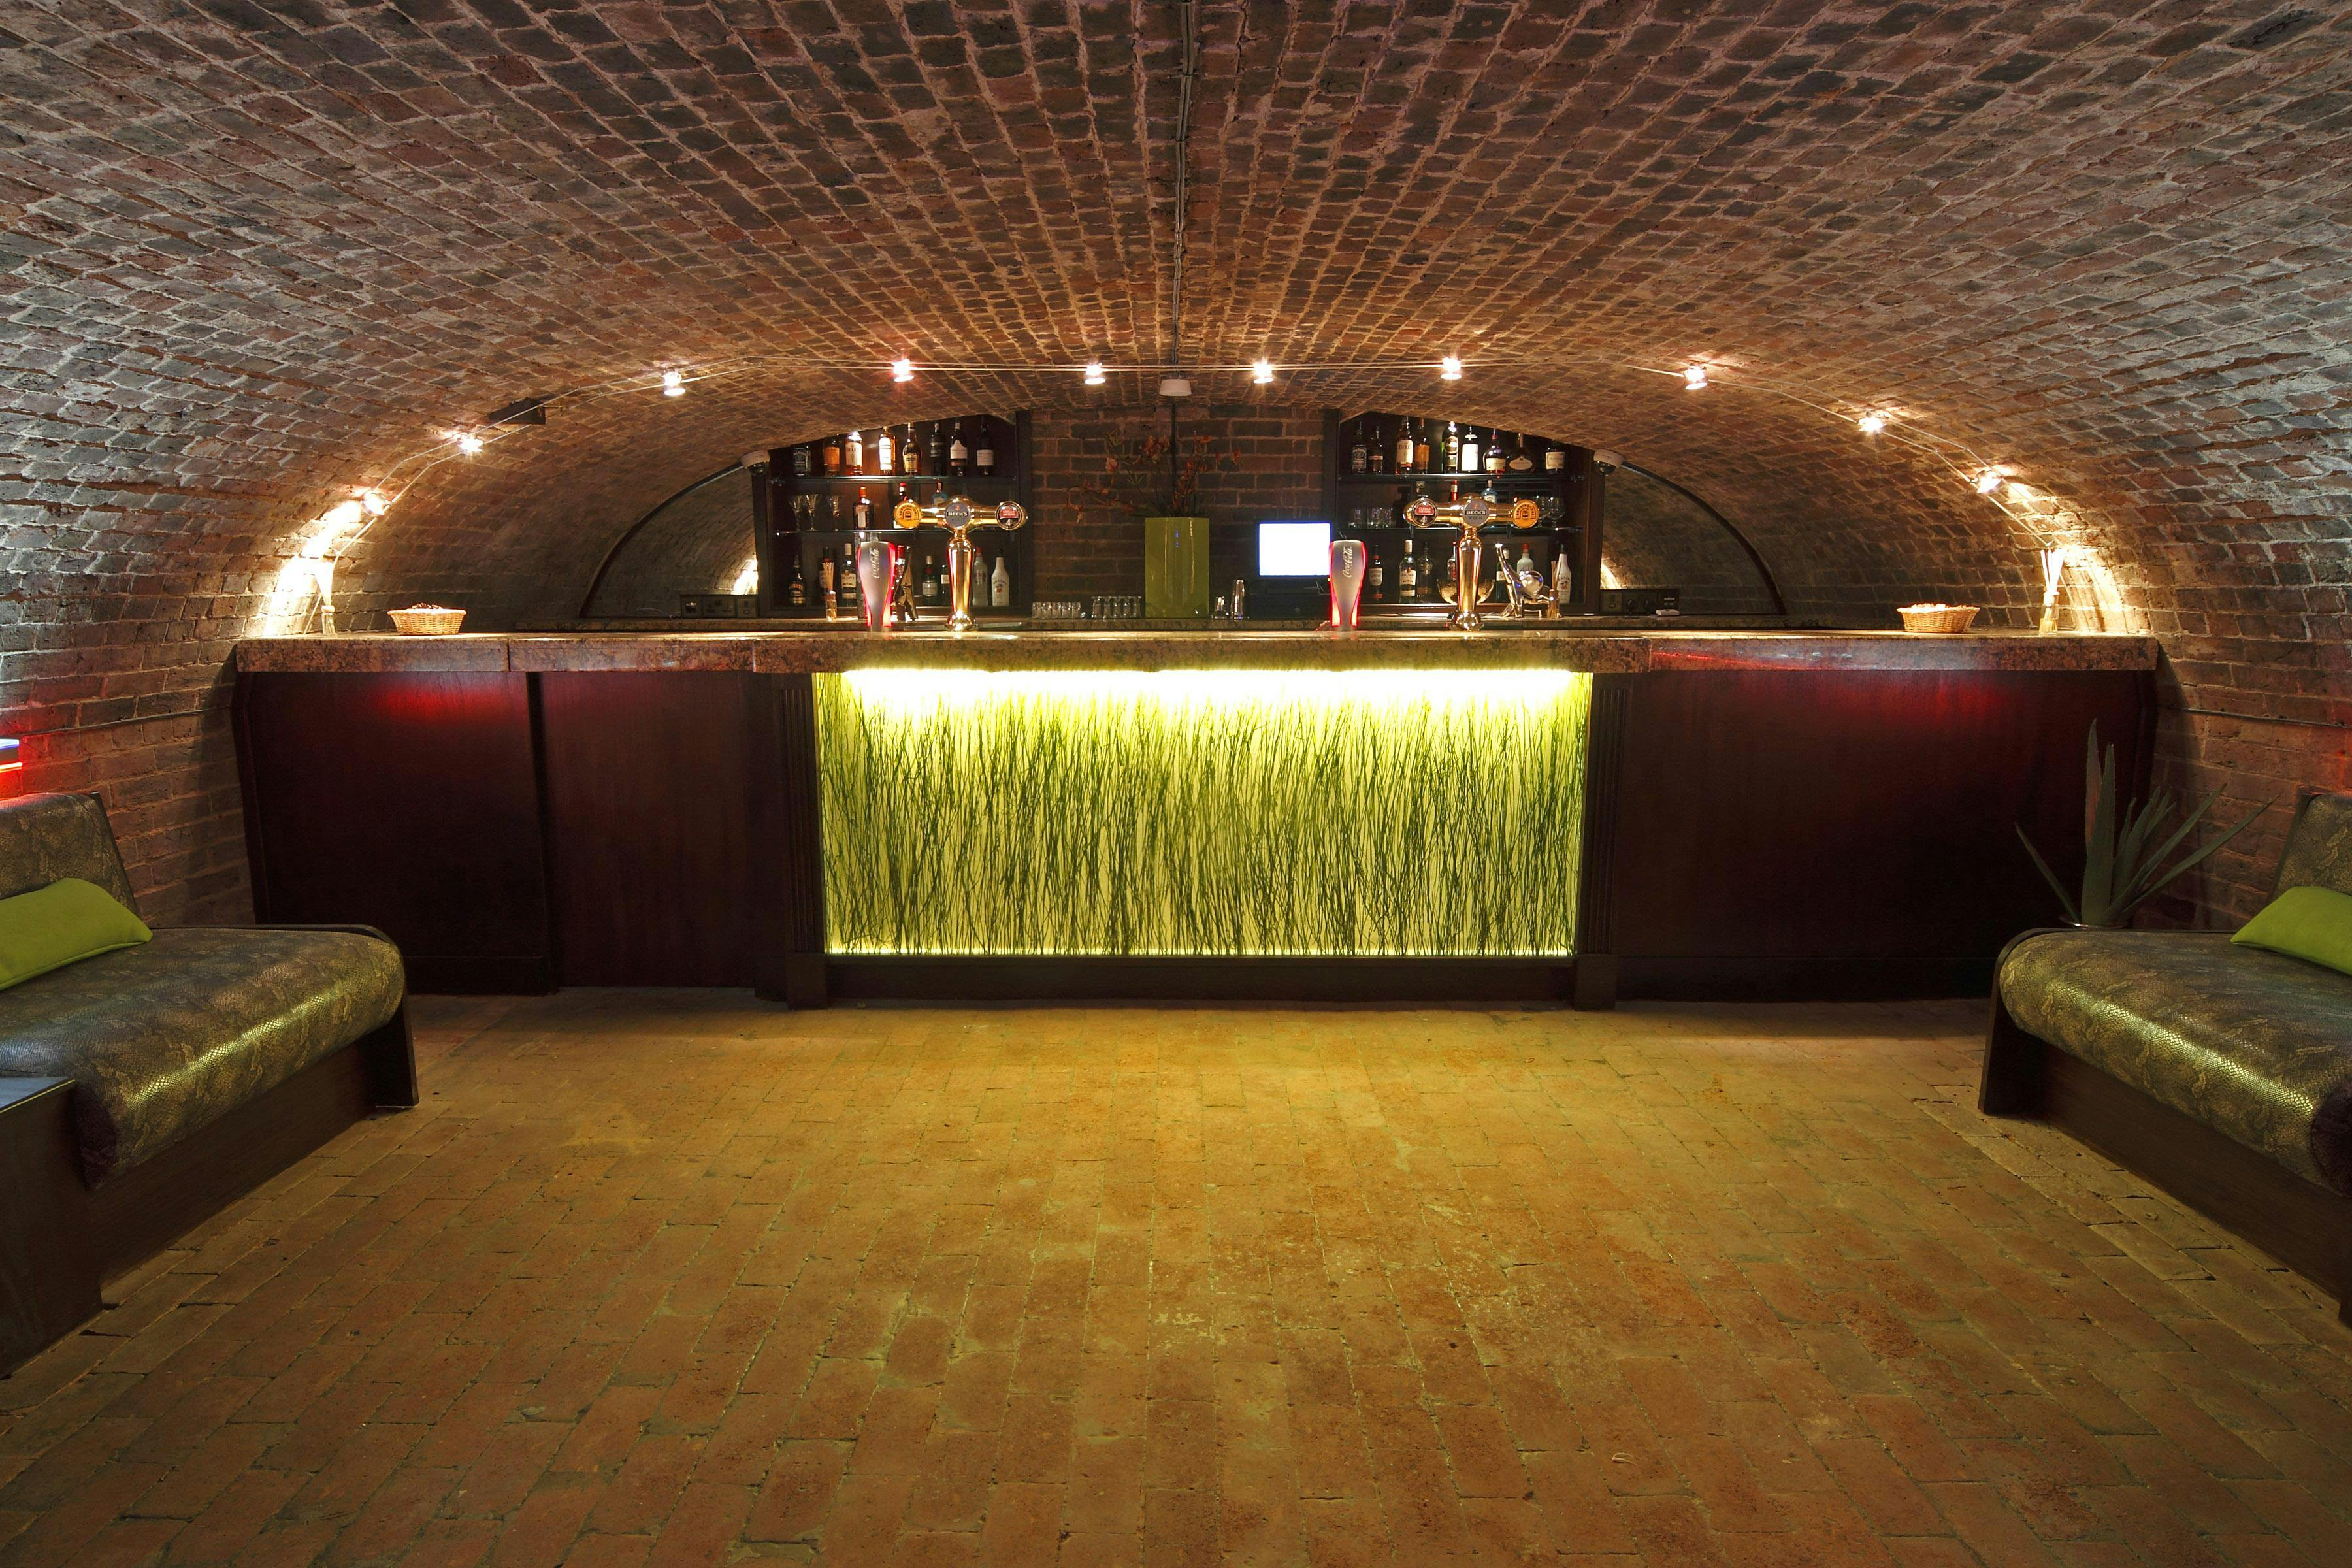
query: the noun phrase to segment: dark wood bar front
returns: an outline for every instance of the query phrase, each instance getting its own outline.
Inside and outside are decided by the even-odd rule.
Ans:
[[[240,648],[236,700],[258,917],[376,924],[400,941],[418,990],[530,992],[562,985],[742,985],[804,1005],[831,999],[1214,998],[1610,1003],[1616,998],[1949,995],[1982,992],[2001,942],[2054,916],[2014,834],[2062,843],[2080,821],[2083,735],[2094,721],[2143,775],[2153,710],[2153,645],[2134,638],[1507,632],[1483,637],[1255,633],[866,637],[817,634],[257,639]],[[1372,669],[1580,672],[1589,679],[1572,946],[1464,953],[828,951],[814,680],[847,669],[929,672],[1206,670]],[[939,824],[899,823],[920,854],[979,855]],[[1378,800],[1330,804],[1380,817]]]

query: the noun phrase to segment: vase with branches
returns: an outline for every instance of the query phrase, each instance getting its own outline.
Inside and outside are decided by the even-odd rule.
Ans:
[[[1099,469],[1078,486],[1080,496],[1088,502],[1114,507],[1132,516],[1200,516],[1200,491],[1204,475],[1230,471],[1234,466],[1231,454],[1217,449],[1213,437],[1204,431],[1177,439],[1165,433],[1106,437]]]

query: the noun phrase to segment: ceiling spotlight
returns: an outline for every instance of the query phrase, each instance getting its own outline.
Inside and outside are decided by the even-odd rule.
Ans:
[[[1090,362],[1085,368],[1084,379],[1087,385],[1100,385],[1105,384],[1106,379],[1105,367],[1101,362]]]
[[[1695,391],[1705,388],[1708,384],[1708,368],[1703,364],[1695,364],[1685,368],[1683,374],[1686,390]]]
[[[1974,488],[1979,494],[1989,496],[1997,493],[2005,482],[2005,476],[1999,468],[1987,468],[1974,479]]]
[[[1862,416],[1858,421],[1859,429],[1866,436],[1875,436],[1883,432],[1886,426],[1887,419],[1883,414],[1873,412]]]
[[[1274,379],[1274,368],[1270,361],[1262,359],[1255,362],[1252,374],[1253,383],[1259,384],[1270,384]]]
[[[484,448],[484,443],[481,437],[471,432],[459,432],[453,437],[461,453],[467,456],[478,454]]]
[[[327,529],[339,531],[349,528],[361,521],[366,513],[362,503],[356,500],[346,500],[329,509],[318,521]]]
[[[1441,379],[1448,381],[1457,381],[1462,379],[1462,362],[1458,357],[1447,356],[1441,359],[1440,365]]]
[[[684,391],[684,378],[682,373],[673,370],[663,373],[662,384],[666,396],[675,397],[682,395]]]
[[[358,499],[364,511],[371,516],[383,516],[388,509],[390,503],[378,490],[369,489],[360,493]]]
[[[890,366],[894,381],[899,383],[908,383],[914,379],[914,369],[911,360],[905,358],[899,358],[892,362]]]

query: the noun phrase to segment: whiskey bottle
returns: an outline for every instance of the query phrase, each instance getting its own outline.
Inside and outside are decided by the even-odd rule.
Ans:
[[[1558,443],[1549,443],[1545,446],[1542,456],[1542,468],[1549,473],[1559,473],[1565,470],[1565,447]]]
[[[892,511],[893,527],[910,530],[919,527],[922,521],[921,510],[912,496],[911,488],[902,480],[898,487],[898,498]]]
[[[1364,423],[1360,419],[1354,424],[1354,439],[1349,450],[1349,468],[1352,473],[1360,475],[1367,472],[1370,458],[1365,437]]]
[[[896,441],[888,427],[885,426],[877,432],[876,454],[877,472],[887,475],[895,471],[897,454]]]
[[[1447,426],[1444,459],[1446,471],[1460,471],[1465,458],[1465,446],[1462,435],[1456,423],[1449,421]],[[1475,460],[1475,428],[1471,439],[1472,460]]]
[[[822,458],[823,471],[827,475],[835,475],[841,471],[843,458],[841,439],[837,435],[826,438],[823,450]]]
[[[899,447],[900,469],[903,474],[911,476],[920,472],[919,454],[914,426],[910,423],[905,426]]]
[[[1473,426],[1463,441],[1458,461],[1452,465],[1455,471],[1475,471],[1481,461],[1481,448],[1476,428]]]
[[[865,487],[860,487],[856,500],[854,513],[854,526],[856,530],[863,531],[872,528],[874,524],[872,503]]]
[[[1383,474],[1388,471],[1390,456],[1390,445],[1377,426],[1370,431],[1370,473]]]
[[[811,447],[803,442],[792,449],[792,468],[795,477],[808,477],[812,471],[813,465]]]
[[[970,458],[970,449],[966,442],[963,424],[960,420],[948,452],[948,470],[955,478],[964,478],[968,472]]]
[[[988,421],[983,419],[973,454],[973,464],[980,477],[991,477],[994,474],[996,457]]]
[[[807,601],[806,585],[799,558],[795,553],[786,588],[786,603],[793,607],[803,607]]]
[[[1384,597],[1385,569],[1383,561],[1377,551],[1370,551],[1367,585],[1370,597],[1376,601]]]
[[[1499,432],[1495,432],[1487,446],[1486,456],[1486,471],[1491,474],[1498,474],[1506,471],[1506,458],[1500,444]]]
[[[1006,554],[1001,553],[997,556],[990,580],[990,603],[992,608],[1009,608],[1012,603],[1013,583]]]
[[[1400,473],[1412,472],[1414,468],[1414,444],[1410,420],[1400,420],[1395,448],[1396,471]]]
[[[1417,468],[1425,471],[1431,468],[1433,455],[1431,440],[1431,432],[1427,422],[1416,422],[1419,426],[1414,437],[1413,452],[1414,462]]]
[[[1515,435],[1507,464],[1507,471],[1517,474],[1531,472],[1535,466],[1534,459],[1529,451],[1525,438]]]
[[[865,446],[861,431],[854,429],[848,433],[845,456],[845,470],[853,475],[865,473]]]
[[[944,474],[946,468],[943,429],[940,422],[934,421],[930,426],[928,434],[926,471],[932,475]]]
[[[1402,600],[1411,602],[1418,597],[1419,584],[1419,570],[1416,560],[1414,548],[1409,539],[1400,569],[1397,596]]]

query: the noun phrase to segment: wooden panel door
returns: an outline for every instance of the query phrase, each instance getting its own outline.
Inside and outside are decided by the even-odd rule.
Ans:
[[[553,975],[538,789],[533,761],[528,678],[515,673],[364,674],[267,672],[238,677],[236,723],[256,913],[261,921],[367,924],[382,930],[401,947],[415,991],[531,994],[552,988]]]
[[[762,912],[755,884],[752,793],[757,756],[754,706],[770,687],[770,678],[729,672],[564,673],[539,675],[551,888],[563,984],[750,986]]]

